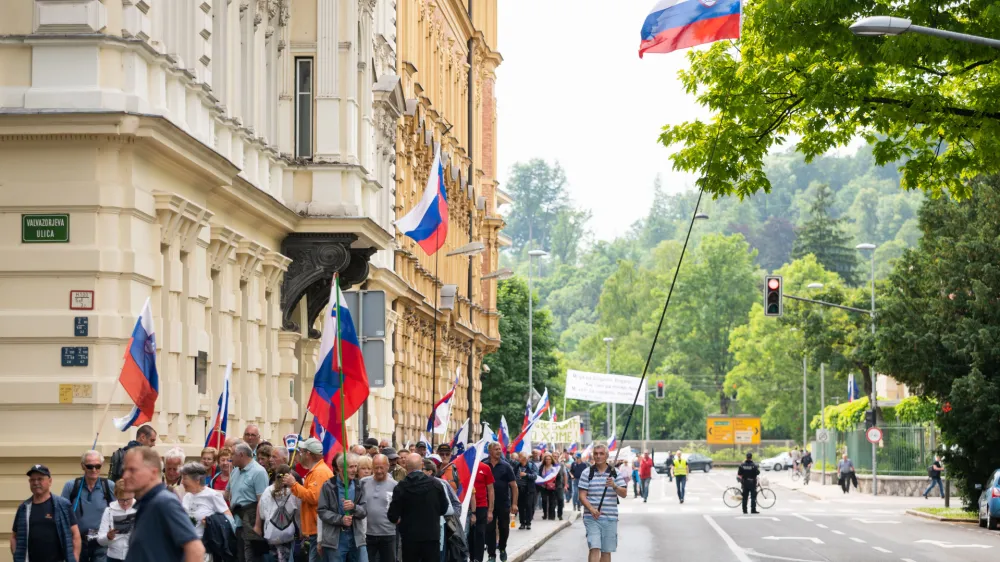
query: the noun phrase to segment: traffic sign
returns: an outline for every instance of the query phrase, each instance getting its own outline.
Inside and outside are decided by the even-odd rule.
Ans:
[[[825,429],[818,429],[816,432],[816,441],[820,443],[827,443],[830,439],[829,431]]]
[[[876,444],[882,440],[882,431],[877,427],[870,427],[866,432],[866,437],[869,442],[873,444]]]

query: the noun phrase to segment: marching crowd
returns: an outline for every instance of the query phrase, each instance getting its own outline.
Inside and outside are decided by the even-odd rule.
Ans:
[[[466,520],[461,520],[460,467],[447,442],[432,452],[424,441],[397,451],[385,440],[368,439],[327,462],[321,442],[314,438],[301,440],[294,451],[262,439],[258,426],[247,426],[242,438],[228,437],[220,448],[206,447],[197,462],[188,462],[182,448],[172,448],[162,456],[154,449],[158,435],[150,425],[139,427],[135,439],[106,459],[99,451],[88,451],[81,456],[82,475],[66,482],[58,495],[52,492],[52,473],[41,463],[27,469],[31,497],[18,506],[12,528],[11,549],[15,562],[396,562],[506,561],[510,530],[530,531],[537,510],[543,519],[563,520],[566,505],[583,513],[592,560],[608,560],[617,543],[617,498],[627,496],[627,470],[620,474],[610,465],[607,445],[594,444],[591,465],[578,454],[537,451],[508,456],[498,442],[489,443],[488,457],[471,470],[472,492]],[[645,492],[652,463],[647,454],[641,462]]]

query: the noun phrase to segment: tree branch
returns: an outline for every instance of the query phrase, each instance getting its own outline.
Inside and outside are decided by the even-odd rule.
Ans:
[[[947,72],[940,71],[923,66],[919,65],[910,65],[911,67],[921,71],[936,75],[940,77],[948,76]]]
[[[949,106],[946,106],[940,109],[944,113],[952,115],[972,118],[981,116],[996,120],[1000,120],[1000,113],[996,112],[980,112],[972,109]],[[879,96],[866,96],[861,100],[865,103],[892,105],[908,108],[912,107],[913,102],[900,100]]]
[[[967,66],[960,70],[957,74],[963,74],[972,70],[980,66],[991,63],[996,61],[995,57],[994,59],[989,59],[978,61]]]
[[[773,122],[768,125],[761,133],[755,136],[756,140],[760,141],[765,137],[777,129],[790,115],[793,109],[799,105],[804,101],[804,98],[799,98],[784,109]]]

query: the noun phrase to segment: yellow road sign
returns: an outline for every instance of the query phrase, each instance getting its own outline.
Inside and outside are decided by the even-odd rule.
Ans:
[[[707,418],[706,437],[707,443],[711,445],[756,445],[760,443],[761,426],[759,417],[737,417],[711,416]]]

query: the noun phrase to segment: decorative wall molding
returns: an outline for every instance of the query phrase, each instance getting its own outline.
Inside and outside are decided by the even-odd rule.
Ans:
[[[161,226],[161,244],[168,245],[179,244],[181,251],[188,252],[192,251],[202,228],[209,226],[209,222],[214,214],[190,201],[175,194],[157,191],[154,195],[155,205],[158,221]]]
[[[34,19],[33,32],[39,34],[99,33],[106,27],[107,23],[106,9],[102,0],[34,0]]]

